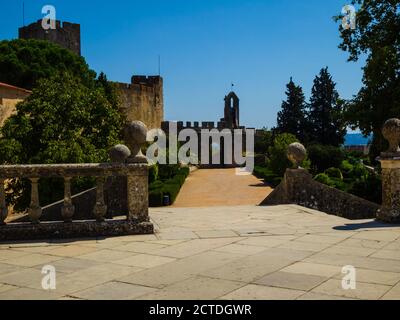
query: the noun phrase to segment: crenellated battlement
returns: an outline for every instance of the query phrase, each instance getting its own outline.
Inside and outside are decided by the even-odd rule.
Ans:
[[[29,25],[19,28],[19,39],[29,39],[46,40],[52,42],[72,51],[81,56],[81,41],[80,24],[77,24],[68,22],[64,22],[57,20],[55,22],[56,28],[47,30],[43,29],[42,24],[42,20],[39,20]]]
[[[140,84],[141,85],[152,87],[157,86],[159,86],[163,84],[163,80],[161,76],[149,76],[137,75],[133,75],[131,79],[131,83],[134,85]]]
[[[120,89],[124,90],[141,91],[149,93],[154,93],[154,91],[159,91],[161,87],[162,89],[163,84],[163,80],[162,77],[158,76],[150,76],[134,75],[131,79],[131,83],[124,83],[118,82],[116,83]]]
[[[174,124],[177,128],[178,132],[179,132],[185,129],[192,129],[197,131],[202,130],[209,130],[218,129],[216,130],[233,129],[227,127],[224,122],[220,122],[216,123],[211,121],[204,122],[204,121],[200,122],[194,121],[196,122],[185,121],[187,122],[181,121],[164,121],[161,125],[161,129],[165,132],[169,132],[170,124]],[[246,129],[250,129],[252,128],[247,128],[241,126],[235,129],[239,129],[244,130]]]
[[[160,128],[161,123],[164,119],[163,87],[163,79],[159,76],[153,76],[133,75],[131,79],[131,83],[116,83],[119,89],[121,100],[121,112],[126,115],[127,121],[139,120],[143,122],[147,125],[149,129]]]

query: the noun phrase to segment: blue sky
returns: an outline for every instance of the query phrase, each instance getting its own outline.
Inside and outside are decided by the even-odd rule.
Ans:
[[[112,1],[88,0],[25,0],[25,20],[27,24],[42,18],[41,9],[46,4],[53,4],[57,10],[57,20],[81,23],[82,41],[82,53],[93,70],[105,72],[110,80],[128,82],[133,74],[143,74],[150,75],[158,73],[158,55],[161,55],[161,71],[165,84],[165,111],[167,120],[198,121],[218,121],[223,115],[223,97],[229,92],[232,81],[241,100],[241,124],[251,127],[270,127],[276,125],[276,114],[279,110],[289,78],[293,76],[295,82],[303,86],[307,99],[310,94],[313,79],[322,67],[328,66],[337,84],[338,91],[343,98],[351,98],[360,89],[362,77],[362,63],[347,63],[347,54],[337,48],[340,42],[338,26],[331,18],[340,12],[342,7],[351,1],[341,0],[142,0],[116,0]],[[0,39],[15,39],[22,22],[22,0],[2,1],[2,18],[0,22]]]

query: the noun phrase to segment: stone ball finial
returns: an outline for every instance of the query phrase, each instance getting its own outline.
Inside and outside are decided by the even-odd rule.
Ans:
[[[382,132],[382,133],[384,137],[389,143],[389,147],[388,152],[393,153],[395,153],[400,152],[399,143],[400,145],[400,120],[395,118],[394,118],[387,120],[383,127]]]
[[[113,163],[125,163],[127,159],[131,156],[131,152],[129,148],[127,146],[120,144],[115,146],[110,149],[109,154],[110,158]]]
[[[307,155],[307,152],[305,147],[300,143],[296,142],[289,145],[287,150],[287,154],[288,158],[293,164],[296,169],[299,169],[302,162],[306,159]]]
[[[133,121],[125,125],[124,132],[125,141],[127,145],[131,152],[131,154],[127,160],[128,163],[147,163],[147,158],[143,155],[141,150],[141,146],[145,144],[147,140],[147,134],[148,130],[146,125],[140,121]]]

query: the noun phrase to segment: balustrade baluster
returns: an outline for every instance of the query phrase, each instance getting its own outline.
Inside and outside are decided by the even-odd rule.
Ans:
[[[5,181],[4,179],[0,179],[0,225],[4,225],[5,223],[5,221],[8,215],[8,209],[6,204],[5,187],[4,185]]]
[[[28,211],[29,213],[30,218],[33,224],[37,224],[40,223],[40,218],[42,214],[42,209],[40,205],[39,198],[39,193],[38,186],[39,178],[30,178],[31,184],[31,201],[30,206]]]
[[[75,211],[75,207],[72,203],[71,186],[71,177],[64,177],[64,203],[62,209],[62,216],[64,220],[64,222],[72,222],[72,218],[74,215]]]
[[[105,218],[107,211],[107,207],[105,203],[104,194],[104,186],[106,178],[104,177],[97,177],[96,182],[96,202],[93,213],[95,217],[98,222],[102,222],[106,219]]]

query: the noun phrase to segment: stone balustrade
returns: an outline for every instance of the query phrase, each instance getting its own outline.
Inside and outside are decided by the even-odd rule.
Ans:
[[[142,155],[140,146],[145,142],[147,129],[142,123],[132,122],[125,127],[125,135],[129,148],[123,145],[119,145],[109,150],[112,163],[90,164],[68,164],[10,165],[0,166],[0,240],[42,239],[53,238],[64,238],[102,236],[115,236],[119,235],[153,233],[153,226],[150,222],[148,211],[148,166],[146,158]],[[6,180],[15,179],[30,179],[31,187],[31,196],[29,208],[27,210],[31,223],[7,223],[8,211],[6,200],[5,187]],[[64,198],[60,213],[63,221],[55,222],[41,222],[42,208],[40,204],[39,189],[40,180],[46,178],[64,178]],[[74,177],[96,177],[96,197],[91,219],[83,221],[74,221],[75,208],[72,201],[71,182]],[[121,217],[113,219],[105,219],[107,212],[107,204],[105,198],[105,186],[106,180],[111,177],[123,177],[126,184],[126,194],[117,195],[127,203],[127,211],[119,213]]]
[[[71,198],[71,179],[75,177],[96,177],[96,204],[93,210],[93,217],[100,222],[104,221],[107,210],[104,198],[104,184],[107,178],[113,176],[127,176],[129,180],[135,184],[134,188],[128,188],[128,196],[136,201],[128,201],[128,207],[127,218],[131,220],[137,220],[144,221],[148,220],[148,210],[146,207],[146,199],[147,192],[142,193],[141,197],[136,196],[136,189],[137,185],[143,184],[144,190],[147,185],[147,165],[143,164],[135,164],[105,163],[103,164],[70,164],[48,165],[30,165],[0,166],[0,206],[2,214],[0,222],[4,223],[7,216],[7,208],[5,204],[5,191],[4,184],[7,179],[20,178],[26,178],[30,180],[31,184],[31,203],[28,211],[32,223],[40,223],[41,209],[38,188],[40,178],[58,178],[60,177],[64,179],[64,204],[62,210],[62,215],[65,222],[71,222],[73,217],[74,211]],[[129,195],[130,191],[135,194]],[[142,211],[137,211],[140,207]]]
[[[32,233],[40,235],[32,237],[53,237],[54,226],[47,229],[52,232],[47,232],[45,227],[51,224],[47,222],[41,224],[40,219],[42,212],[39,195],[39,184],[41,178],[64,178],[64,201],[61,212],[64,223],[55,223],[59,228],[59,237],[63,237],[63,233],[69,236],[99,236],[116,235],[115,226],[119,228],[122,223],[128,223],[121,234],[152,233],[152,226],[149,222],[148,209],[148,168],[146,164],[105,163],[103,164],[71,164],[49,165],[28,165],[0,166],[0,240],[9,239],[32,238],[28,235],[36,228],[42,231]],[[29,179],[31,184],[31,199],[28,211],[31,223],[12,223],[6,224],[8,213],[6,202],[5,187],[6,179],[20,178]],[[77,223],[73,222],[75,208],[72,203],[71,186],[71,180],[75,177],[96,177],[96,200],[92,213],[93,221],[81,221]],[[107,177],[127,177],[127,198],[128,208],[127,212],[121,212],[121,216],[125,215],[127,219],[105,220],[107,206],[104,195],[104,185]],[[83,222],[92,225],[90,233],[83,231],[87,228],[82,228]],[[66,228],[69,232],[63,232]]]

